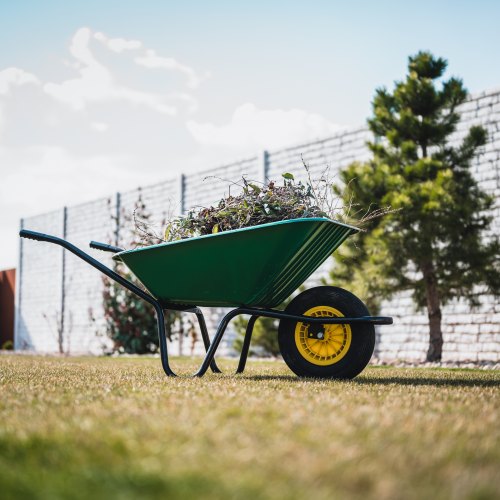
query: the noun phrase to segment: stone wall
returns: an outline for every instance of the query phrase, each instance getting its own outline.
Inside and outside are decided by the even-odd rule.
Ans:
[[[253,157],[201,172],[174,177],[156,185],[116,194],[104,199],[21,220],[22,227],[65,237],[106,263],[110,262],[108,254],[88,249],[89,240],[114,241],[119,245],[126,235],[117,233],[114,217],[118,213],[131,213],[137,198],[141,197],[158,222],[168,216],[183,213],[195,206],[205,206],[216,202],[229,191],[228,181],[239,181],[242,175],[254,180],[279,179],[284,171],[293,172],[298,180],[305,176],[302,160],[309,166],[311,177],[316,180],[328,166],[331,175],[352,161],[366,159],[369,154],[366,143],[371,137],[366,126],[340,132],[328,138],[275,151],[263,151]],[[101,352],[106,340],[104,335],[101,300],[101,278],[98,272],[57,246],[21,240],[16,313],[15,348],[21,350],[29,349],[41,352]],[[472,311],[466,303],[458,301],[445,308],[443,325],[445,341],[443,361],[500,361],[500,307],[493,297],[482,294],[480,308]],[[474,96],[460,108],[462,120],[451,142],[459,141],[471,125],[480,124],[488,129],[490,141],[475,161],[474,173],[482,188],[495,197],[493,233],[500,233],[500,88]],[[375,355],[381,359],[423,360],[425,356],[428,332],[426,312],[415,310],[410,295],[400,294],[383,306],[383,313],[394,316],[395,325],[378,329]],[[209,327],[213,331],[224,309],[205,310]],[[328,271],[330,263],[326,262],[308,282],[317,283]],[[231,354],[232,332],[228,332],[222,350],[222,354]],[[179,352],[179,346],[176,342],[170,352]],[[233,185],[230,192],[236,192],[237,186]],[[199,341],[196,352],[202,349]]]

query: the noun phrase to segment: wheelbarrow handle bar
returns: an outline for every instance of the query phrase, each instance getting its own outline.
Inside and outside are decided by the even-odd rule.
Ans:
[[[23,238],[35,240],[40,241],[44,241],[54,243],[58,244],[56,240],[60,240],[61,239],[54,236],[39,232],[23,229],[19,232],[19,236]]]
[[[124,251],[124,249],[119,247],[108,244],[103,243],[94,241],[91,241],[89,244],[90,248],[113,253],[118,253]]]
[[[71,252],[86,262],[93,267],[97,269],[110,278],[114,280],[137,295],[144,300],[156,307],[158,305],[155,299],[132,283],[88,254],[69,242],[61,238],[51,235],[30,230],[22,229],[19,234],[20,237],[39,241],[43,241],[55,244],[60,246]]]

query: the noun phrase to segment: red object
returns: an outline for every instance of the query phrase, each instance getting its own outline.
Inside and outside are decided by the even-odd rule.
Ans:
[[[15,298],[15,284],[16,270],[14,269],[0,271],[0,348],[9,340],[13,342],[14,336],[14,320]]]

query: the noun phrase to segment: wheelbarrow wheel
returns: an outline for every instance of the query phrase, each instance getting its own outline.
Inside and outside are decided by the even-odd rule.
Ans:
[[[280,321],[278,332],[278,339],[281,353],[288,367],[298,376],[343,379],[351,379],[358,375],[367,365],[374,351],[375,337],[374,325],[368,323],[346,324],[314,325],[285,319]],[[302,292],[291,301],[284,311],[289,314],[319,317],[353,317],[368,316],[369,312],[363,302],[350,292],[341,288],[328,286],[320,286]]]

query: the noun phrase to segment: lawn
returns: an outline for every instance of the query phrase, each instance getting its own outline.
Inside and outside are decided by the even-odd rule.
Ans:
[[[496,371],[435,369],[369,368],[353,382],[299,380],[280,362],[249,362],[246,374],[237,376],[209,375],[202,379],[165,379],[158,358],[60,358],[2,355],[0,361],[0,496],[1,500],[30,498],[51,499],[223,498],[330,499],[338,498],[415,499],[491,499],[500,497],[500,373]],[[194,369],[194,361],[182,361],[182,370]],[[235,362],[221,361],[222,368],[235,368]]]

